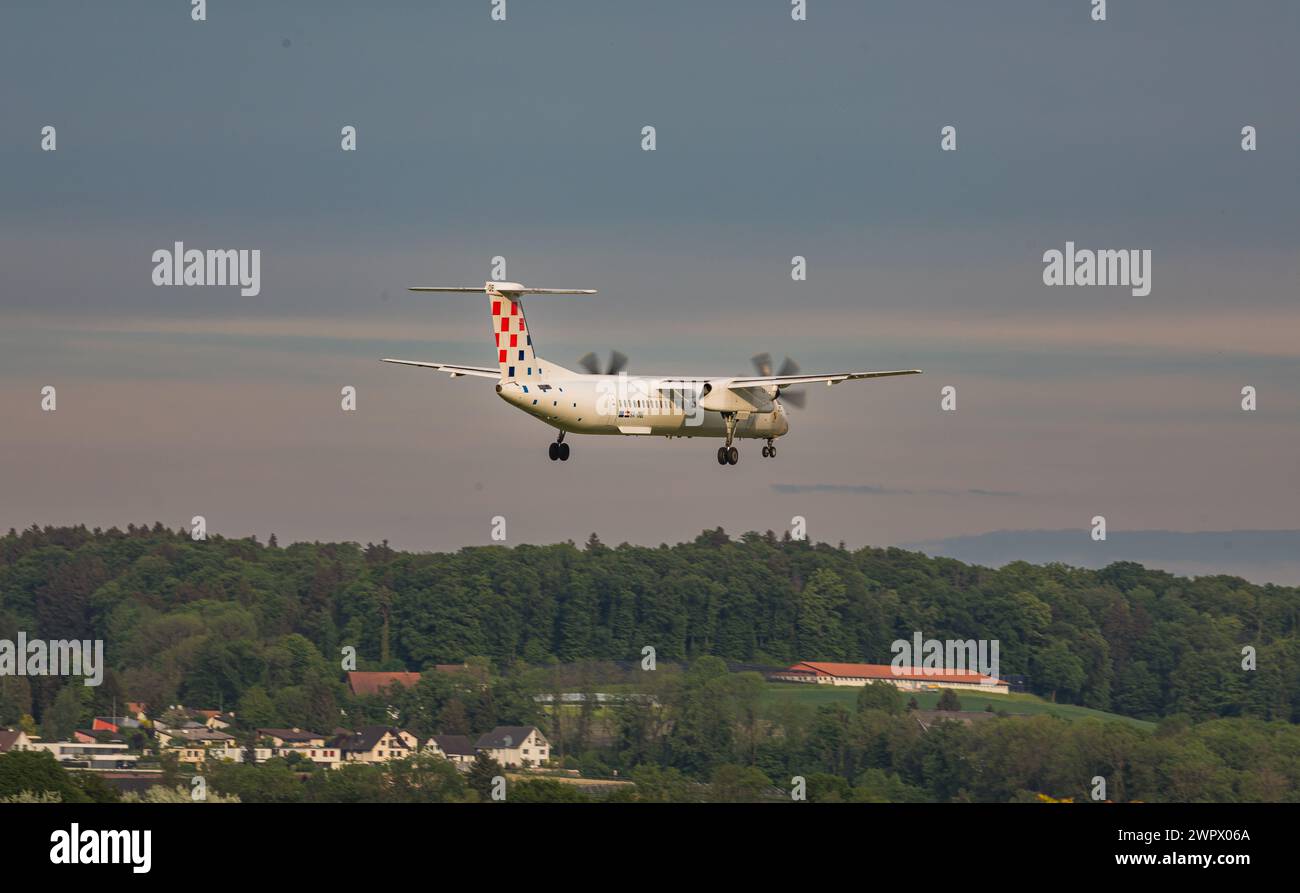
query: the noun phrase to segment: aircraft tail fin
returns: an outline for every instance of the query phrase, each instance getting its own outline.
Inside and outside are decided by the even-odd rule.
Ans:
[[[531,335],[525,317],[522,302],[522,295],[595,294],[596,290],[529,288],[518,283],[488,281],[481,287],[410,287],[410,292],[483,293],[487,295],[492,321],[494,344],[502,381],[541,377],[544,371],[534,351]]]

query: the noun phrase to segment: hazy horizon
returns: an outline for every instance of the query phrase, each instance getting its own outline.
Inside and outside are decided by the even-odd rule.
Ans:
[[[507,519],[507,542],[682,542],[706,529],[786,531],[799,515],[812,539],[854,546],[933,542],[1006,530],[1080,531],[1102,514],[1113,531],[1297,530],[1300,415],[1296,244],[1300,244],[1295,34],[1300,7],[1272,1],[1231,9],[1196,3],[1111,4],[1109,22],[1090,23],[1086,4],[851,4],[824,0],[793,24],[786,7],[672,2],[622,9],[594,2],[511,6],[507,23],[490,22],[486,5],[357,7],[334,2],[212,6],[207,23],[141,1],[94,8],[15,3],[0,39],[5,72],[0,194],[0,409],[3,419],[2,525],[188,523],[197,514],[221,535],[381,542],[419,550],[489,544],[494,516]],[[773,461],[745,442],[737,468],[718,468],[711,441],[573,437],[573,460],[552,464],[544,453],[555,432],[502,403],[487,382],[383,365],[380,356],[486,365],[493,357],[482,298],[408,294],[406,286],[481,284],[500,254],[512,279],[536,286],[599,288],[597,297],[530,300],[527,314],[539,354],[570,367],[587,351],[628,353],[633,374],[749,374],[752,354],[792,355],[805,370],[924,368],[925,375],[812,388]],[[179,241],[198,249],[260,249],[261,289],[153,287],[151,253]],[[1042,254],[1065,246],[1152,251],[1152,290],[1045,287]],[[358,411],[339,411],[341,387],[357,388]],[[342,126],[357,126],[357,152],[340,151]],[[940,151],[940,128],[957,127],[957,152]],[[808,258],[808,281],[790,280],[793,255]],[[1258,128],[1258,151],[1241,151],[1242,126]],[[57,151],[40,151],[43,126],[57,126]],[[957,411],[940,411],[942,387],[957,388]],[[657,150],[641,151],[642,126],[657,127]],[[41,411],[42,387],[57,387],[57,411]],[[1258,410],[1240,410],[1244,386],[1257,389]]]

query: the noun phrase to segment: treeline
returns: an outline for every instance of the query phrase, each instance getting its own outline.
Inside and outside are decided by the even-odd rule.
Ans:
[[[1300,802],[1300,724],[1237,717],[1194,724],[1184,716],[1164,719],[1152,730],[1124,722],[1070,721],[1050,716],[1010,716],[981,711],[978,693],[967,694],[969,713],[914,712],[897,689],[881,684],[861,689],[854,704],[817,707],[765,699],[765,682],[755,673],[730,673],[720,658],[702,657],[687,669],[648,674],[651,699],[623,699],[608,707],[581,706],[539,717],[562,766],[587,776],[616,777],[633,783],[588,792],[554,778],[510,778],[505,794],[508,801],[613,800],[667,802],[788,802],[797,796],[816,802],[1035,802],[1041,799],[1165,802]],[[294,755],[257,764],[208,763],[202,773],[214,796],[246,802],[467,802],[492,800],[501,767],[482,755],[464,775],[443,758],[424,753],[383,764],[322,768]],[[115,799],[117,794],[88,773],[65,773],[47,753],[0,754],[0,797],[35,799],[51,793],[72,801]],[[438,700],[457,695],[422,684],[395,694],[402,721],[438,710]],[[162,791],[193,790],[174,758],[163,760]]]
[[[799,659],[889,661],[891,642],[920,630],[927,639],[999,639],[1002,674],[1025,674],[1033,691],[1049,698],[1143,718],[1235,716],[1300,721],[1300,591],[1227,577],[1181,578],[1126,562],[1097,571],[1016,563],[997,571],[895,549],[850,550],[750,533],[734,541],[719,529],[677,546],[608,548],[602,544],[467,548],[455,553],[408,553],[377,545],[303,543],[286,547],[214,536],[203,543],[158,525],[118,529],[34,528],[0,537],[0,637],[103,638],[113,677],[92,696],[105,713],[104,697],[232,708],[249,696],[268,713],[322,720],[339,696],[341,648],[355,647],[361,669],[418,669],[480,655],[499,667],[603,659],[640,659],[646,645],[664,662],[710,655],[758,664],[784,665]],[[61,680],[0,679],[0,722],[14,722],[17,710],[41,717],[53,705]]]

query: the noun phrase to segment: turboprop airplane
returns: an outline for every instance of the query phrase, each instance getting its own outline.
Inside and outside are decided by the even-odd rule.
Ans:
[[[468,376],[496,379],[496,393],[507,402],[560,431],[549,447],[550,460],[567,461],[571,453],[566,434],[726,438],[716,453],[719,465],[737,465],[739,456],[734,439],[763,439],[762,456],[772,459],[776,454],[775,440],[790,431],[784,404],[802,407],[804,394],[792,389],[802,385],[919,374],[920,369],[803,374],[789,357],[774,375],[768,354],[754,356],[757,376],[682,376],[660,377],[628,376],[623,370],[627,358],[615,351],[603,373],[592,353],[578,361],[586,372],[576,372],[537,356],[521,302],[524,295],[591,295],[596,290],[529,288],[518,283],[489,281],[482,287],[411,287],[412,292],[481,293],[488,297],[498,367],[487,367],[386,358],[382,361],[447,372],[452,378]]]

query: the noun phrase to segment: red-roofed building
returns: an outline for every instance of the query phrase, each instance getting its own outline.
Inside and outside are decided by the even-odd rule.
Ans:
[[[354,695],[377,695],[384,689],[396,684],[405,687],[416,686],[422,675],[418,672],[349,671],[348,676],[349,687]]]
[[[1009,693],[1009,684],[1004,680],[974,672],[961,672],[936,668],[908,667],[895,669],[893,665],[804,661],[795,664],[785,670],[771,674],[772,680],[860,687],[875,682],[886,682],[905,690],[920,690],[946,688],[970,689],[1003,694]]]

